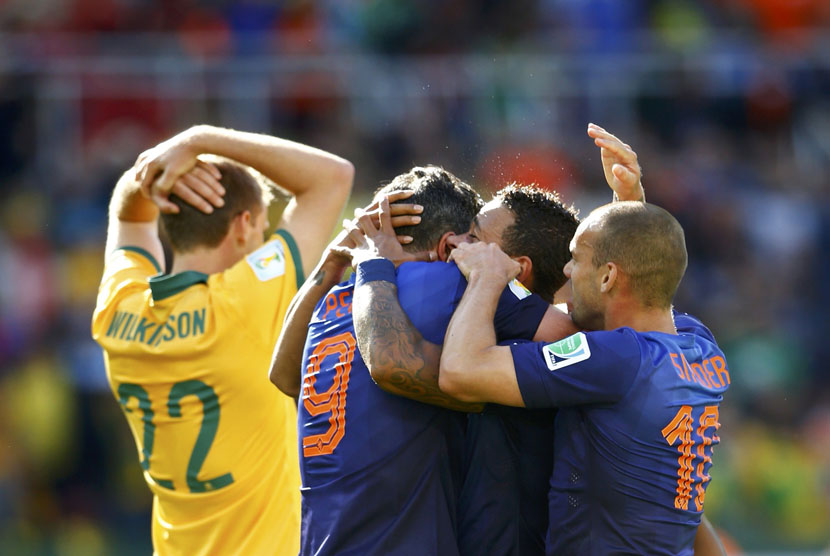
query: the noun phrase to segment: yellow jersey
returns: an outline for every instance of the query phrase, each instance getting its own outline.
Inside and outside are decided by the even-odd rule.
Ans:
[[[299,548],[300,520],[300,487],[295,404],[268,381],[269,362],[288,306],[304,277],[296,244],[288,232],[280,230],[261,247],[224,272],[211,275],[190,271],[161,276],[156,260],[142,248],[124,247],[110,254],[106,263],[92,324],[93,338],[103,347],[109,383],[129,422],[147,484],[153,493],[152,540],[157,555],[297,555]]]

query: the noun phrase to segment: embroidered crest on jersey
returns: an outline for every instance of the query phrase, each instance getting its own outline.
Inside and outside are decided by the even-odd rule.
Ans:
[[[285,258],[282,244],[278,240],[274,240],[267,243],[246,257],[246,260],[259,280],[266,281],[281,276],[285,273]]]
[[[553,371],[587,359],[589,358],[591,354],[586,335],[582,331],[557,342],[543,346],[542,352],[549,370]]]
[[[515,278],[508,283],[508,287],[513,294],[520,300],[525,298],[531,295],[531,292],[520,282]]]

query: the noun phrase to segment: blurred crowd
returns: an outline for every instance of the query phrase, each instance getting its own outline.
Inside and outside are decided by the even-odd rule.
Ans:
[[[825,0],[441,0],[204,1],[182,0],[6,0],[0,8],[0,444],[0,552],[19,554],[149,554],[149,494],[143,482],[130,433],[107,385],[100,350],[90,338],[90,320],[103,261],[107,203],[115,181],[142,150],[195,122],[278,134],[328,149],[353,161],[357,169],[353,207],[363,203],[380,183],[416,164],[440,163],[486,193],[514,180],[554,188],[583,212],[608,199],[597,150],[584,132],[592,120],[627,140],[641,157],[647,199],[674,212],[686,230],[691,262],[675,305],[704,319],[727,353],[733,383],[721,411],[720,438],[706,512],[737,550],[814,550],[830,546],[830,373],[824,363],[830,360],[830,290],[822,285],[830,268],[830,5]]]

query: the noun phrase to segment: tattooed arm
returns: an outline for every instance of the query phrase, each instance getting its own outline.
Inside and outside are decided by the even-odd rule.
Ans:
[[[329,253],[320,262],[292,300],[287,312],[272,358],[269,374],[270,381],[284,393],[295,398],[299,397],[302,372],[301,368],[304,346],[310,321],[317,303],[334,285],[339,284],[349,260]]]
[[[396,284],[384,281],[371,281],[355,289],[352,306],[352,313],[359,350],[374,380],[384,391],[418,401],[458,411],[477,412],[483,410],[483,404],[461,402],[441,392],[438,383],[441,347],[425,340],[410,321],[399,304]]]
[[[422,206],[405,203],[398,203],[391,207],[389,203],[406,199],[412,195],[412,191],[398,191],[385,195],[359,211],[360,216],[351,221],[344,221],[344,228],[328,246],[316,268],[291,301],[273,353],[268,379],[284,393],[295,398],[299,396],[301,388],[303,350],[310,321],[317,303],[330,289],[341,281],[345,270],[349,266],[351,256],[348,250],[362,241],[362,233],[357,225],[360,221],[366,227],[379,218],[379,206],[383,206],[387,213],[385,217],[390,228],[417,224],[421,218],[417,216],[422,210]],[[407,242],[412,240],[407,236],[397,236],[393,234],[394,242]]]

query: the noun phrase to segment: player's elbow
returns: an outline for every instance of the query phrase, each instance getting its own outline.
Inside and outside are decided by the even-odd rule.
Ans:
[[[345,159],[338,157],[332,169],[332,183],[337,189],[340,194],[346,197],[350,194],[353,184],[355,172],[355,167],[351,162]]]
[[[388,376],[387,369],[383,369],[379,366],[372,363],[371,361],[365,360],[364,362],[366,365],[370,375],[372,379],[378,386],[382,386],[386,385]]]
[[[469,380],[468,373],[468,368],[469,364],[462,361],[463,358],[445,352],[441,359],[439,378],[439,388],[445,394],[452,397],[461,402],[475,402],[480,401],[471,395],[471,391],[467,382]]]
[[[283,372],[282,373],[278,367],[272,367],[269,373],[269,379],[279,390],[290,397],[295,398],[299,396],[300,390],[300,383],[298,379],[288,378],[289,373]]]

